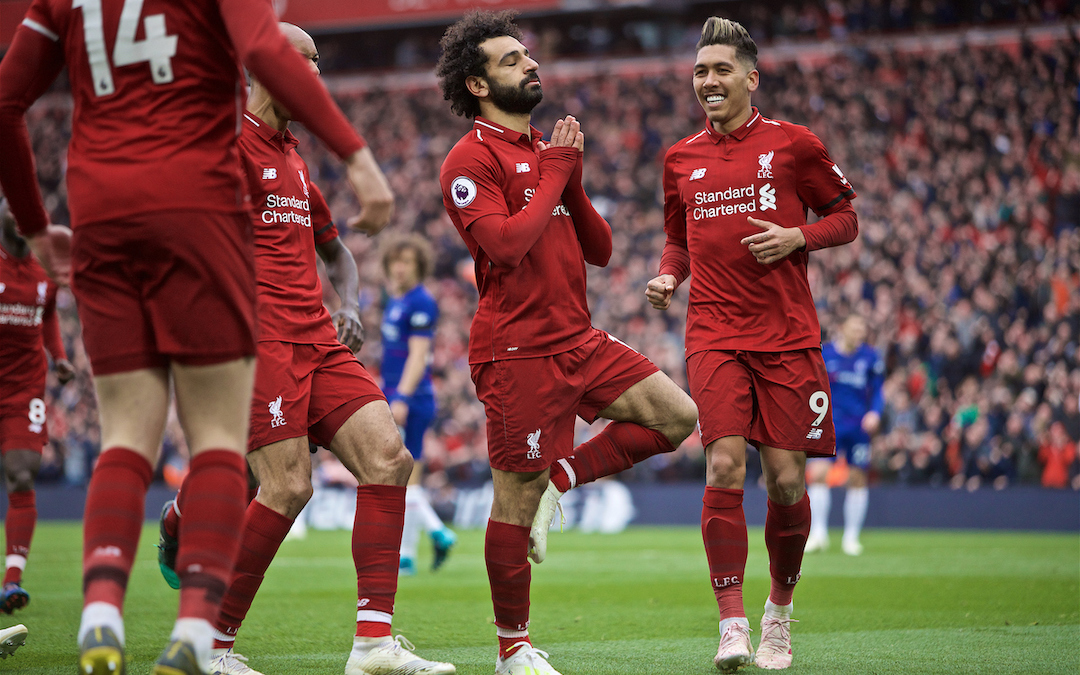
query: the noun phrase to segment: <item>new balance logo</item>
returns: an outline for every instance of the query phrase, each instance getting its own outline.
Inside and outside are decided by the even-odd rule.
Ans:
[[[263,168],[262,179],[265,180],[272,180],[277,178],[277,173],[276,168]]]
[[[527,435],[527,443],[530,449],[527,453],[527,459],[532,460],[541,459],[541,456],[539,440],[542,430],[538,429],[535,431]]]
[[[759,202],[761,211],[772,210],[777,210],[776,203],[775,188],[769,183],[767,183],[759,189]]]
[[[357,606],[358,609],[362,608],[368,604],[371,600],[367,598],[363,598],[358,601]]]
[[[699,168],[698,169],[694,169],[689,178],[689,181],[697,180],[703,178],[706,174],[707,168]]]
[[[516,173],[520,174],[523,173],[529,173],[531,170],[531,165],[527,162],[520,162],[515,164]]]
[[[823,430],[819,428],[815,428],[810,430],[806,436],[806,439],[813,440],[820,440],[823,434]]]
[[[275,400],[268,403],[268,409],[272,417],[271,424],[271,428],[275,428],[286,425],[286,421],[282,412],[281,413],[282,397],[278,396]]]

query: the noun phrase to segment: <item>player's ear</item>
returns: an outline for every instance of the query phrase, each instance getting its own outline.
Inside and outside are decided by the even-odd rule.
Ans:
[[[747,77],[748,92],[754,92],[758,88],[759,80],[759,73],[757,69],[753,69],[748,72]]]
[[[479,98],[486,98],[490,92],[485,78],[473,75],[467,77],[465,81],[466,86],[470,93]]]

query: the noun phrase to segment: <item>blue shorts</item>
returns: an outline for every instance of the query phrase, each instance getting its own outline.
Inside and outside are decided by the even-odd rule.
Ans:
[[[424,435],[433,422],[436,415],[435,397],[414,397],[409,400],[409,411],[403,431],[403,440],[407,448],[414,459],[420,459],[422,455]]]
[[[861,422],[853,425],[836,424],[836,447],[837,455],[843,454],[849,466],[853,466],[866,470],[870,465],[870,437],[861,429]]]

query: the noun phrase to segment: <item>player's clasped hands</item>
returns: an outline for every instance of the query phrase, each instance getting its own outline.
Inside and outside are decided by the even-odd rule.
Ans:
[[[796,227],[788,228],[769,221],[748,217],[747,221],[751,224],[761,228],[763,232],[743,238],[740,243],[747,246],[749,250],[760,264],[767,265],[782,260],[793,252],[805,246],[806,242],[801,229]]]
[[[580,124],[573,115],[568,115],[564,118],[556,122],[552,133],[550,142],[539,141],[537,147],[542,151],[550,147],[574,147],[583,153],[584,145],[584,134],[580,130]]]

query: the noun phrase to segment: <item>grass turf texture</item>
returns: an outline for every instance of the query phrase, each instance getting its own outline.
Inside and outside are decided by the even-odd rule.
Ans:
[[[897,531],[865,532],[866,553],[855,559],[840,553],[838,531],[829,552],[807,555],[795,597],[794,664],[789,673],[1080,673],[1080,535],[1070,534]],[[717,613],[698,529],[636,527],[617,535],[552,534],[547,562],[533,568],[532,640],[565,675],[716,674],[711,661],[717,646]],[[271,675],[294,673],[342,674],[355,626],[355,575],[349,551],[349,532],[311,532],[305,541],[285,541],[235,645],[252,667]],[[420,575],[401,579],[394,628],[414,642],[421,656],[454,662],[463,675],[494,673],[495,633],[483,557],[483,532],[464,531],[447,564],[436,574],[429,572],[430,550],[421,550]],[[81,526],[47,522],[38,525],[25,582],[33,603],[11,617],[0,615],[0,627],[24,622],[30,630],[27,644],[0,665],[0,672],[71,675],[76,669],[75,637],[80,613]],[[129,673],[146,673],[166,641],[175,613],[177,595],[161,579],[155,559],[156,525],[146,526],[128,592],[126,622]],[[767,559],[761,529],[751,530],[745,596],[756,643],[757,626],[768,589]]]

